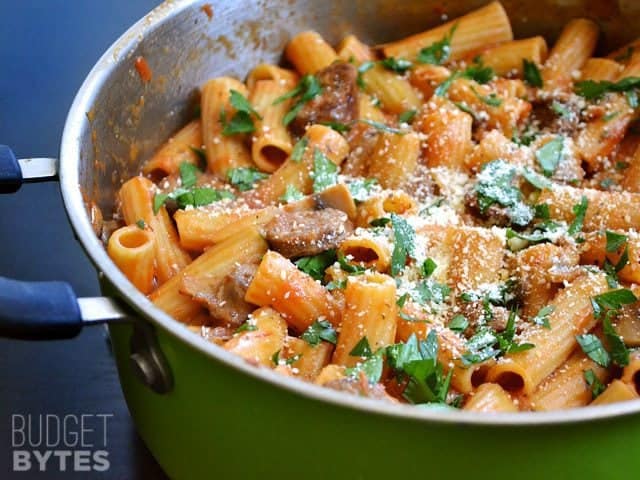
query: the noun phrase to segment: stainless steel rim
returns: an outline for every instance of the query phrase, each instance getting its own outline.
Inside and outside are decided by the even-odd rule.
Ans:
[[[582,422],[632,414],[640,412],[640,400],[602,406],[551,412],[530,412],[490,415],[482,413],[459,411],[435,411],[407,405],[395,405],[341,393],[278,374],[270,370],[257,368],[248,364],[238,357],[194,334],[178,322],[159,309],[134,287],[111,261],[104,247],[95,235],[88,217],[79,185],[80,147],[81,134],[97,93],[104,83],[110,71],[121,61],[128,58],[142,38],[164,21],[195,5],[202,4],[203,0],[177,0],[163,3],[136,23],[117,40],[100,59],[88,75],[76,96],[67,117],[61,144],[60,159],[60,180],[63,199],[70,222],[80,242],[97,268],[104,273],[123,298],[145,317],[184,343],[238,371],[262,381],[271,383],[292,393],[341,406],[380,415],[446,424],[450,423],[501,426],[545,425]]]

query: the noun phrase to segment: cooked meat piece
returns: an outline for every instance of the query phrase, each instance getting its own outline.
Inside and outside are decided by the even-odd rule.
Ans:
[[[297,133],[302,134],[307,125],[323,122],[334,122],[347,124],[358,118],[358,91],[356,83],[357,73],[356,67],[349,63],[337,62],[318,72],[316,76],[322,88],[321,93],[305,104],[291,124],[292,129]]]
[[[344,212],[330,208],[321,210],[305,211],[281,212],[265,226],[265,236],[271,248],[288,258],[316,255],[326,250],[336,248],[353,230],[353,226]]]
[[[256,264],[241,264],[236,266],[234,270],[220,280],[210,280],[206,276],[198,277],[184,276],[181,292],[191,296],[194,301],[201,303],[208,308],[211,315],[220,325],[228,327],[236,327],[242,324],[256,307],[244,300],[245,294],[257,268]]]

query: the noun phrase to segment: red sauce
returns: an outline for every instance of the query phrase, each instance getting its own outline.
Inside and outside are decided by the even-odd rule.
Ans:
[[[146,83],[150,81],[152,77],[152,71],[147,62],[145,58],[140,56],[135,59],[135,67],[142,81]]]
[[[201,9],[208,17],[210,21],[213,17],[213,9],[211,4],[204,4],[201,8]]]

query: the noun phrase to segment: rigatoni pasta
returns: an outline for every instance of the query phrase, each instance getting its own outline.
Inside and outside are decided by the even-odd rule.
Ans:
[[[482,413],[536,412],[636,400],[640,386],[640,238],[640,153],[635,125],[640,103],[640,57],[632,51],[624,57],[594,57],[599,30],[590,19],[572,19],[552,45],[540,36],[514,40],[509,19],[499,1],[412,36],[376,47],[348,34],[335,48],[317,31],[294,34],[284,50],[285,65],[259,64],[242,80],[229,77],[211,78],[201,86],[200,116],[192,119],[143,164],[142,173],[121,185],[107,252],[128,279],[161,309],[201,337],[261,368],[324,387],[394,403],[437,404]]]

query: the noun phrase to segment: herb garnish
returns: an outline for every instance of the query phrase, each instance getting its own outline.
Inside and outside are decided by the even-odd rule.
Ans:
[[[394,234],[394,246],[391,261],[391,275],[396,276],[404,269],[408,257],[413,257],[415,248],[415,231],[405,219],[397,215],[392,213],[391,218]]]
[[[227,170],[227,178],[230,183],[235,186],[241,191],[251,190],[256,182],[268,178],[268,174],[262,172],[252,167],[238,167]]]
[[[283,118],[283,124],[288,125],[293,121],[305,104],[321,93],[322,87],[317,78],[312,75],[308,74],[303,76],[296,87],[292,90],[278,98],[273,103],[274,106],[288,99],[295,98],[295,102],[291,108]]]
[[[302,257],[295,261],[295,265],[302,271],[306,273],[316,280],[323,281],[325,270],[336,261],[336,254],[335,250],[328,250],[317,255]]]
[[[259,119],[263,119],[253,108],[246,98],[242,94],[235,90],[230,90],[230,104],[237,110],[229,122],[227,122],[226,111],[222,110],[220,113],[220,121],[223,126],[222,134],[228,136],[240,133],[251,133],[255,131],[255,127],[253,122],[252,115]]]
[[[544,174],[548,177],[552,176],[560,163],[564,153],[564,137],[560,136],[556,136],[556,137],[537,150],[535,154],[537,160]]]
[[[320,192],[337,183],[338,179],[338,166],[330,160],[323,152],[316,148],[313,155],[313,170],[310,175],[313,179],[313,189],[314,193]]]
[[[302,334],[300,338],[312,346],[318,346],[322,340],[326,341],[335,345],[337,342],[337,333],[329,321],[321,319],[311,324]]]
[[[449,59],[451,51],[451,40],[459,24],[455,24],[448,33],[444,36],[442,40],[435,42],[429,46],[421,49],[417,57],[417,61],[421,63],[437,65],[441,65]]]
[[[530,61],[526,59],[523,59],[523,70],[524,78],[526,83],[533,87],[542,88],[543,86],[543,81],[542,76],[538,67],[535,62]]]

